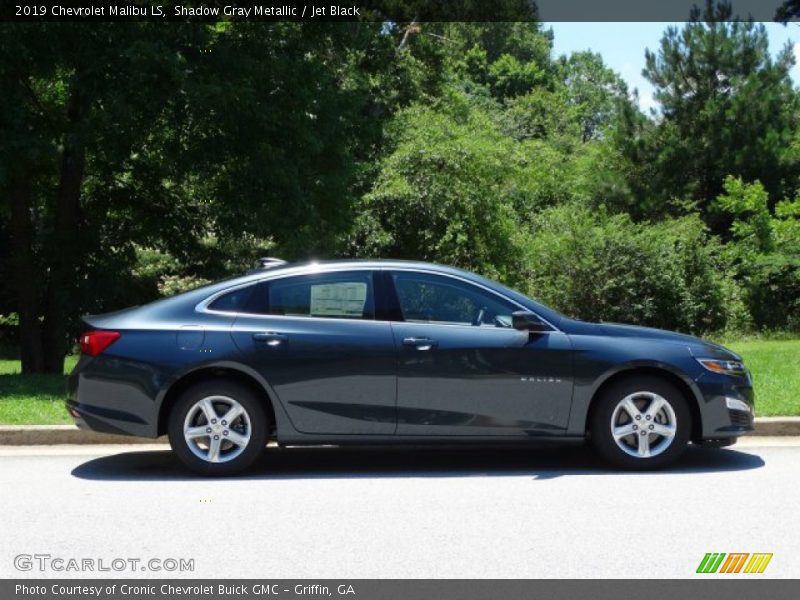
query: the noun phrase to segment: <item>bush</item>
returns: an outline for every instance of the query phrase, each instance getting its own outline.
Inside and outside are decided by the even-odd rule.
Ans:
[[[731,229],[733,241],[726,246],[726,256],[734,267],[737,278],[744,290],[744,297],[756,328],[760,330],[800,330],[800,199],[778,202],[773,215],[769,209],[768,194],[760,182],[746,183],[741,178],[728,177],[724,184],[724,193],[717,198],[715,208],[734,220]]]
[[[0,314],[0,356],[4,356],[8,353],[8,349],[13,348],[18,344],[18,327],[19,321],[17,313],[11,313],[6,315]]]
[[[783,330],[800,331],[800,260],[776,253],[757,257],[747,263],[739,266],[739,273],[746,287],[746,301],[752,316],[754,325],[760,330],[771,331]]]
[[[533,219],[533,235],[527,250],[527,264],[530,270],[526,282],[527,292],[571,316],[585,320],[633,323],[697,333],[720,330],[728,326],[739,326],[746,318],[735,286],[721,267],[721,245],[708,234],[698,216],[690,216],[657,224],[636,224],[626,215],[610,215],[575,205],[564,205],[543,211]]]

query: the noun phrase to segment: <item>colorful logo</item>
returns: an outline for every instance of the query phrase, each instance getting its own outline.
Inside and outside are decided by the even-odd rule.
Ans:
[[[773,553],[706,553],[704,557],[697,568],[696,572],[705,574],[716,573],[725,573],[730,574],[737,573],[763,573],[772,558]]]

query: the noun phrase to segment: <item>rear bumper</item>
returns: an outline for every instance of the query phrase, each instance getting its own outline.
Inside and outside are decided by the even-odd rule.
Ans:
[[[158,413],[154,395],[141,377],[130,377],[131,365],[126,365],[117,359],[114,365],[109,365],[109,360],[83,356],[68,378],[68,388],[69,396],[65,406],[79,428],[104,433],[110,433],[153,438],[157,437]],[[99,375],[98,368],[102,368],[103,376]],[[119,377],[113,377],[115,370],[119,373]]]
[[[138,433],[134,433],[128,425],[130,416],[126,414],[126,418],[120,419],[115,417],[101,416],[94,414],[98,407],[82,405],[69,399],[66,404],[68,412],[72,417],[75,424],[79,429],[103,433],[138,436]]]

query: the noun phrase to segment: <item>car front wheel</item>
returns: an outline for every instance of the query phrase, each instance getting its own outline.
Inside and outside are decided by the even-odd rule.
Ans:
[[[685,449],[689,441],[691,432],[691,416],[686,400],[680,390],[667,381],[651,376],[633,376],[612,385],[597,400],[598,404],[592,415],[590,430],[592,442],[604,458],[618,466],[634,469],[643,469],[659,467],[675,460]]]
[[[250,389],[236,382],[223,380],[203,382],[188,389],[182,394],[170,412],[168,429],[169,439],[174,452],[183,464],[195,472],[212,475],[226,475],[238,473],[252,465],[262,453],[267,441],[268,419],[262,402]]]

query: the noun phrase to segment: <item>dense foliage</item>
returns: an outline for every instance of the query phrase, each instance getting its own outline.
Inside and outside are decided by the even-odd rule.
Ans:
[[[788,49],[772,58],[763,26],[731,21],[728,6],[710,3],[681,28],[668,28],[658,48],[647,52],[645,74],[655,86],[660,109],[646,115],[625,83],[591,51],[554,58],[551,32],[538,23],[250,23],[153,25],[0,24],[0,336],[16,328],[25,371],[59,371],[81,315],[144,302],[241,270],[266,253],[290,258],[360,256],[416,258],[461,266],[504,281],[575,317],[640,323],[699,333],[723,330],[800,329],[800,137],[798,95],[789,75],[793,59]]]

